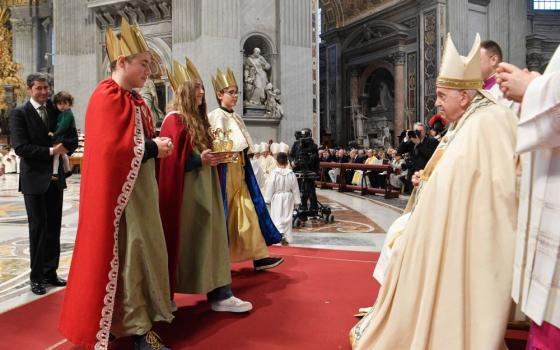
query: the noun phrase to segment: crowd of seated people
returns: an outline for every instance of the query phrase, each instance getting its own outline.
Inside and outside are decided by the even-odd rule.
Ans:
[[[441,137],[445,135],[447,123],[437,115],[430,119],[429,124],[416,123],[412,129],[403,131],[399,137],[398,149],[379,147],[372,148],[354,147],[337,147],[331,148],[323,146],[318,149],[320,162],[349,163],[372,165],[386,164],[392,166],[393,171],[388,174],[387,171],[363,170],[346,170],[345,177],[346,184],[374,188],[385,188],[388,180],[389,186],[405,194],[410,194],[413,188],[411,180],[413,173],[423,170],[436,148]],[[341,183],[339,168],[322,168],[322,178],[333,183]]]

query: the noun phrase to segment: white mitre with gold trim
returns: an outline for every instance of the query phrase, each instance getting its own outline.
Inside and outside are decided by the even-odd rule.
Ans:
[[[279,148],[280,144],[275,142],[270,145],[270,152],[271,152],[273,156],[275,156],[280,152]]]
[[[472,48],[466,57],[459,54],[451,38],[451,34],[448,32],[444,48],[438,77],[436,83],[437,87],[466,90],[477,90],[482,89],[483,83],[480,61],[480,36],[477,32]]]
[[[279,152],[282,152],[287,154],[289,151],[289,145],[283,142],[282,141],[279,145]]]

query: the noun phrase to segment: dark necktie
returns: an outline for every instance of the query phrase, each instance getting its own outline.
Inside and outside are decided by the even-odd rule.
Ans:
[[[46,127],[48,128],[48,115],[46,109],[47,108],[43,105],[38,108],[38,111],[41,118]]]

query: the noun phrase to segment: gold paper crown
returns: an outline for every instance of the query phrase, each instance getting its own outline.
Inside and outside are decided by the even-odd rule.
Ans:
[[[107,52],[110,62],[114,61],[120,56],[124,56],[126,57],[131,55],[150,51],[141,31],[137,25],[131,26],[123,16],[121,24],[120,33],[118,36],[112,31],[111,27],[107,27],[106,32],[106,46]]]
[[[222,72],[218,67],[215,77],[212,77],[212,82],[215,92],[217,93],[223,90],[228,87],[233,86],[238,86],[233,72],[228,66],[226,73]]]
[[[472,48],[467,57],[460,56],[451,38],[450,32],[448,33],[445,44],[438,76],[436,86],[441,87],[455,89],[482,89],[483,83],[480,62],[480,37],[477,32]]]
[[[177,88],[182,84],[187,81],[193,81],[197,80],[202,81],[202,80],[195,65],[186,56],[185,59],[186,64],[184,66],[174,60],[172,64],[172,72],[167,72],[170,83],[173,91],[177,91]]]
[[[8,21],[10,16],[9,8],[7,7],[4,7],[0,8],[0,26],[4,26]]]

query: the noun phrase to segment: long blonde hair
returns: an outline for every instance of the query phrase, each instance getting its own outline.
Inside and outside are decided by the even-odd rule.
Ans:
[[[196,84],[201,82],[186,81],[178,87],[171,104],[173,109],[179,112],[186,127],[191,137],[193,146],[201,152],[206,149],[210,149],[212,145],[212,139],[209,132],[210,124],[207,115],[207,105],[204,97],[200,106],[197,106],[196,99]]]

